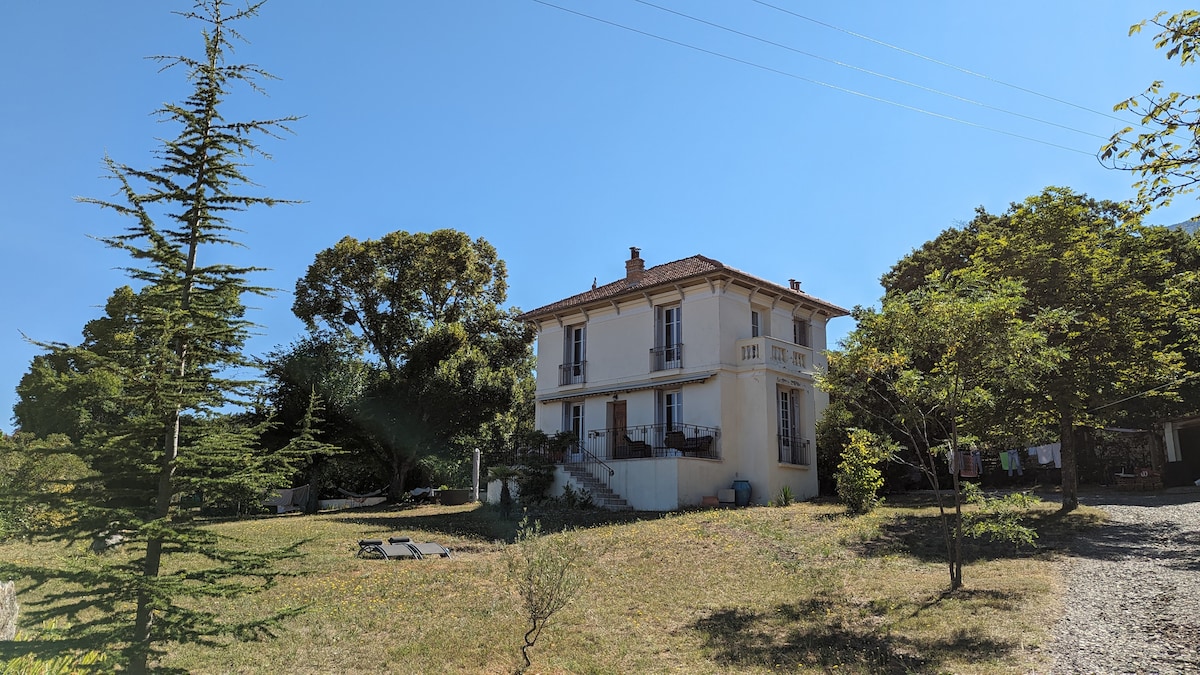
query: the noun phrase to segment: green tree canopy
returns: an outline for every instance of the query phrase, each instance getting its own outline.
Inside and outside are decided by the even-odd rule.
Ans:
[[[512,412],[530,368],[532,331],[516,319],[517,311],[501,309],[506,295],[506,269],[493,247],[482,238],[474,240],[455,230],[439,230],[429,233],[392,232],[378,240],[358,241],[348,236],[319,254],[297,286],[293,311],[313,330],[326,329],[358,346],[377,359],[381,370],[356,406],[354,423],[373,440],[369,447],[388,470],[392,498],[401,496],[408,473],[423,458],[460,450]]]
[[[1052,371],[1061,354],[1048,346],[1041,325],[1059,318],[1052,313],[1040,313],[1033,322],[1022,318],[1027,303],[1021,283],[1010,279],[988,280],[978,275],[933,273],[918,290],[885,294],[880,311],[859,307],[852,312],[858,326],[844,340],[842,350],[829,354],[829,370],[817,382],[843,405],[907,446],[934,490],[942,513],[951,589],[962,585],[961,529],[955,517],[953,533],[942,494],[939,452],[957,453],[964,435],[979,437],[1010,432],[1010,428],[996,429],[996,419],[1005,419],[1013,427],[1021,422],[1014,410],[1001,410],[1001,406],[1018,392],[1030,392],[1044,373]],[[961,515],[957,473],[953,477],[955,515]],[[1006,399],[996,392],[1011,392]]]
[[[1147,425],[1152,418],[1179,411],[1181,386],[1196,366],[1196,308],[1197,240],[1185,232],[1142,226],[1128,210],[1114,202],[1098,201],[1064,188],[1051,187],[995,216],[981,210],[967,227],[944,234],[900,262],[883,278],[889,295],[911,290],[919,273],[971,274],[994,280],[1010,279],[1021,283],[1026,301],[1021,315],[1028,320],[1041,310],[1058,310],[1059,321],[1044,326],[1049,345],[1063,351],[1064,359],[1056,369],[1042,372],[1037,390],[1041,395],[1025,399],[1030,407],[1030,429],[1056,433],[1062,441],[1064,509],[1077,505],[1076,440],[1081,427],[1136,421]]]
[[[1126,110],[1141,116],[1139,129],[1129,126],[1115,133],[1100,151],[1100,159],[1110,167],[1132,172],[1137,178],[1133,185],[1138,191],[1134,213],[1144,215],[1157,206],[1169,206],[1174,198],[1194,191],[1200,179],[1200,94],[1165,92],[1163,80],[1156,80],[1141,94],[1116,104],[1114,110]],[[1151,19],[1132,25],[1129,35],[1139,34],[1148,23],[1161,29],[1154,37],[1155,48],[1166,49],[1167,60],[1177,59],[1180,66],[1194,65],[1200,45],[1200,12],[1191,9],[1172,14],[1161,12]]]
[[[198,0],[193,10],[179,14],[203,25],[201,55],[153,57],[167,70],[185,75],[191,89],[182,101],[165,103],[157,112],[163,126],[177,130],[156,152],[157,164],[148,170],[104,158],[117,193],[110,199],[80,199],[126,219],[127,229],[101,241],[130,255],[129,274],[138,292],[119,292],[107,318],[89,325],[82,348],[51,346],[47,363],[63,372],[102,373],[120,388],[115,403],[120,418],[101,421],[86,404],[71,422],[88,444],[80,450],[96,473],[95,493],[72,504],[83,526],[124,529],[134,554],[61,579],[72,586],[48,600],[43,617],[59,613],[76,618],[83,607],[92,612],[72,626],[73,633],[112,645],[130,672],[148,672],[163,641],[203,641],[219,634],[247,638],[263,634],[274,617],[230,619],[211,612],[202,598],[241,594],[260,587],[274,575],[267,558],[223,546],[214,533],[197,527],[191,515],[181,512],[176,498],[196,491],[216,500],[239,500],[293,471],[284,456],[263,458],[257,432],[227,415],[226,408],[248,400],[255,382],[240,375],[252,364],[242,351],[252,325],[244,315],[243,296],[264,291],[248,282],[253,269],[220,263],[217,251],[236,244],[233,217],[249,208],[279,204],[244,174],[248,158],[262,154],[257,139],[281,135],[293,118],[226,120],[226,99],[239,84],[255,88],[270,75],[256,66],[226,61],[234,39],[241,38],[231,24],[256,14],[261,2],[231,10],[223,0]],[[183,554],[169,575],[163,573],[164,556]],[[48,573],[32,566],[18,571],[37,577]]]

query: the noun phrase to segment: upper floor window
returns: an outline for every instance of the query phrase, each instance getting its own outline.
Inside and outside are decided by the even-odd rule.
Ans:
[[[757,310],[751,310],[751,337],[756,338],[761,336],[762,334],[761,313]]]
[[[678,304],[669,306],[659,306],[655,308],[655,346],[651,351],[651,370],[662,370],[682,367],[682,361],[681,308]]]
[[[586,325],[567,326],[564,331],[564,354],[563,363],[560,367],[560,385],[581,383],[586,381]]]
[[[793,319],[793,343],[804,346],[811,346],[811,340],[810,335],[811,329],[811,325],[809,321],[804,319]]]

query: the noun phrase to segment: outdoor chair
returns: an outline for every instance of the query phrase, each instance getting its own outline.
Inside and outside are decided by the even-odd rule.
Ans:
[[[451,553],[449,549],[437,543],[424,543],[412,542],[410,537],[390,537],[388,541],[392,545],[403,545],[408,546],[418,559],[430,556],[439,556],[445,558],[451,557]]]
[[[386,545],[381,539],[363,539],[358,542],[360,548],[355,557],[383,558],[387,560],[408,558],[415,559],[421,556],[407,544],[390,541]]]
[[[649,444],[643,441],[633,441],[627,434],[623,436],[623,445],[616,447],[616,454],[614,458],[618,459],[631,458],[645,458],[651,456],[651,448]]]

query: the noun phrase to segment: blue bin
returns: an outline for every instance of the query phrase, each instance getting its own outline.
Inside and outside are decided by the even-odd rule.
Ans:
[[[732,485],[735,493],[735,505],[740,507],[749,506],[751,495],[751,486],[748,480],[735,480]]]

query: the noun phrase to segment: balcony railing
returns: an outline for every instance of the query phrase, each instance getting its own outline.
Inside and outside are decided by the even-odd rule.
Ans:
[[[650,370],[655,371],[682,368],[683,343],[676,343],[650,349]]]
[[[810,466],[809,440],[801,437],[783,434],[778,435],[778,441],[779,463]]]
[[[766,336],[744,339],[737,342],[737,353],[740,365],[757,366],[765,366],[799,375],[810,374],[813,352],[811,348]]]
[[[684,457],[708,459],[721,459],[719,428],[688,424],[657,424],[593,430],[589,431],[584,442],[588,450],[599,458],[616,460],[673,457]]]
[[[560,365],[560,374],[559,385],[579,384],[586,382],[586,360],[574,363],[569,363]]]

